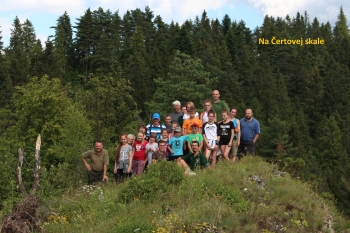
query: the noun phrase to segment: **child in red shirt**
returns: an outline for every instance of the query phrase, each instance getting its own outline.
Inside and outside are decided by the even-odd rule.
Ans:
[[[134,143],[132,147],[134,152],[133,155],[133,157],[132,168],[135,175],[139,175],[142,174],[143,170],[144,170],[147,159],[146,152],[146,146],[148,143],[144,138],[144,133],[142,132],[138,132],[137,134],[137,138]]]

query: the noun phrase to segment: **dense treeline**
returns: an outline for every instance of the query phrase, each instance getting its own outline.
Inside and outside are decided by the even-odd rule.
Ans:
[[[53,179],[59,179],[49,172],[62,170],[74,177],[74,166],[64,168],[65,163],[72,164],[84,150],[90,147],[93,138],[103,138],[107,147],[112,148],[121,132],[134,132],[138,124],[148,121],[150,113],[157,110],[163,114],[171,111],[171,102],[177,99],[184,103],[191,100],[200,108],[204,99],[210,97],[211,90],[219,89],[222,97],[229,105],[238,107],[238,115],[243,117],[245,107],[252,108],[262,127],[262,133],[257,145],[257,153],[295,176],[309,181],[317,191],[334,200],[343,211],[350,215],[350,167],[349,163],[350,137],[350,38],[346,17],[341,8],[335,26],[319,22],[317,18],[311,20],[306,12],[292,17],[265,17],[262,25],[253,31],[245,26],[244,21],[235,22],[226,14],[222,20],[210,20],[205,11],[201,16],[180,25],[174,22],[167,24],[147,7],[143,11],[139,9],[127,11],[123,16],[101,8],[93,11],[89,9],[72,25],[69,15],[65,13],[59,17],[55,26],[55,34],[46,41],[44,46],[36,37],[34,28],[29,19],[21,23],[18,18],[14,19],[9,46],[4,47],[0,36],[0,88],[1,95],[0,124],[1,135],[0,148],[4,161],[0,182],[2,199],[11,202],[16,191],[15,182],[16,150],[21,146],[30,150],[33,146],[37,134],[41,133],[43,138],[42,155],[45,174]],[[324,45],[279,45],[270,43],[273,36],[277,39],[323,39]],[[62,188],[62,181],[51,181],[52,188]],[[261,39],[270,40],[269,44],[258,43]],[[29,168],[26,179],[31,179]],[[0,207],[7,206],[4,201]]]

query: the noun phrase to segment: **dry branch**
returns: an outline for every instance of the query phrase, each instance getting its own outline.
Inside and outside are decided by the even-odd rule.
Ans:
[[[25,187],[23,183],[21,170],[23,163],[23,156],[24,150],[21,148],[18,149],[19,157],[19,158],[17,170],[17,176],[19,185],[22,193],[25,199],[28,195],[26,191],[25,188]]]
[[[40,178],[40,155],[41,137],[39,133],[36,143],[35,157],[36,163],[36,167],[34,173],[34,181],[32,190],[34,194],[35,193],[39,184]]]
[[[36,167],[34,171],[34,178],[32,190],[33,195],[28,195],[25,189],[22,178],[22,173],[21,171],[23,163],[24,155],[23,157],[24,151],[22,148],[18,148],[19,158],[17,170],[17,176],[19,185],[22,193],[24,197],[21,202],[13,207],[12,214],[4,215],[2,219],[2,226],[0,230],[1,233],[29,233],[34,231],[37,232],[42,232],[42,229],[40,225],[40,219],[36,215],[37,210],[38,206],[38,199],[35,193],[39,184],[40,178],[40,154],[41,138],[39,133],[36,143],[35,157],[36,163]]]

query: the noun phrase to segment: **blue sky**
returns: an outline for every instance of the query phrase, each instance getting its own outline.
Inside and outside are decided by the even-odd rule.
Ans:
[[[56,25],[56,19],[67,10],[73,25],[79,17],[83,15],[85,10],[89,7],[94,10],[100,6],[105,10],[109,9],[113,12],[119,10],[121,17],[128,10],[139,8],[143,10],[148,5],[155,15],[160,15],[167,24],[173,20],[180,23],[187,19],[192,19],[202,14],[203,10],[207,11],[209,18],[213,19],[217,18],[221,21],[224,15],[228,14],[232,20],[245,21],[247,26],[252,30],[257,26],[261,26],[265,15],[285,17],[288,14],[293,17],[298,11],[302,13],[306,10],[312,20],[316,16],[319,21],[325,23],[328,21],[334,26],[341,6],[342,6],[350,24],[350,1],[346,0],[295,0],[291,1],[269,0],[248,0],[244,1],[232,0],[122,0],[27,0],[1,0],[0,9],[0,30],[2,33],[4,45],[8,46],[13,20],[17,15],[22,23],[27,18],[33,23],[36,32],[37,38],[41,39],[43,44],[49,35],[54,35],[54,30],[49,28]]]

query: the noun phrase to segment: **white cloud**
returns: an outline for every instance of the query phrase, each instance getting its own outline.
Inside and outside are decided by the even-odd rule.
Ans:
[[[348,0],[336,0],[338,1],[330,0],[302,0],[286,1],[264,0],[248,0],[248,4],[253,7],[259,10],[264,15],[284,17],[288,14],[290,17],[294,17],[296,14],[298,12],[302,14],[306,11],[309,16],[311,20],[316,17],[321,22],[325,23],[328,21],[330,21],[334,27],[334,22],[335,22],[340,11],[340,7],[342,6],[345,13],[349,23],[350,17],[350,5]]]
[[[248,0],[244,1],[232,0],[145,0],[56,0],[1,0],[0,8],[0,12],[10,12],[8,11],[25,12],[26,14],[43,13],[54,13],[60,15],[67,11],[69,15],[74,15],[79,16],[83,14],[85,10],[89,7],[93,10],[100,6],[105,9],[109,9],[113,12],[119,10],[122,16],[128,10],[133,10],[137,8],[143,9],[148,5],[155,15],[160,15],[164,20],[168,22],[172,20],[181,22],[187,19],[193,19],[196,15],[200,15],[205,10],[210,10],[225,9],[239,5],[247,5],[256,9],[263,15],[267,14],[273,16],[285,17],[288,13],[291,16],[295,16],[296,12],[304,13],[306,10],[310,16],[319,18],[320,22],[329,20],[334,22],[339,12],[340,5],[342,5],[346,14],[350,19],[350,5],[348,0],[299,0],[287,1],[265,0]]]
[[[226,6],[226,8],[228,4],[232,4],[232,2],[239,2],[236,0],[232,1],[226,0],[218,0],[214,1],[210,0],[149,0],[135,0],[123,1],[103,0],[99,0],[94,3],[95,7],[101,6],[105,9],[111,9],[111,11],[119,10],[121,17],[128,10],[133,10],[139,7],[142,11],[148,5],[155,15],[160,15],[164,21],[169,22],[172,20],[181,23],[187,19],[194,19],[195,15],[199,15],[205,10],[216,10]]]
[[[45,45],[46,40],[47,42],[48,36],[48,35],[43,33],[39,33],[41,34],[36,34],[37,39],[40,39],[41,43],[44,48]]]
[[[76,21],[73,19],[83,15],[85,10],[89,7],[94,10],[101,6],[105,10],[109,9],[113,12],[118,10],[121,18],[127,10],[132,10],[139,8],[143,11],[148,5],[155,15],[160,15],[165,22],[169,23],[173,20],[181,24],[187,19],[194,19],[196,15],[200,16],[204,10],[208,11],[217,10],[231,16],[228,11],[243,5],[246,7],[253,9],[260,13],[259,18],[267,14],[274,17],[279,16],[284,18],[287,14],[294,17],[298,11],[303,15],[305,10],[309,15],[311,21],[315,16],[322,22],[330,21],[333,26],[339,13],[340,6],[342,5],[345,13],[350,23],[350,2],[347,0],[301,0],[287,1],[265,0],[246,0],[244,1],[234,0],[141,0],[47,0],[1,0],[0,9],[2,16],[0,23],[2,35],[9,35],[12,22],[15,15],[23,15],[30,20],[33,15],[37,16],[41,14],[45,15],[50,14],[51,18],[44,16],[43,21],[50,20],[54,26],[56,18],[65,12],[66,10],[71,17],[72,23]],[[252,11],[241,19],[245,21],[252,16]],[[253,18],[258,18],[255,14]],[[258,25],[263,22],[257,22]],[[35,25],[36,30],[39,27]],[[221,13],[219,17],[223,17]]]
[[[66,11],[75,14],[79,14],[86,8],[84,0],[2,0],[0,6],[0,11],[16,11],[36,13],[40,12],[41,13],[55,13],[62,14]]]
[[[0,31],[2,31],[1,35],[4,36],[9,36],[11,32],[12,25],[12,21],[8,18],[0,18]]]

